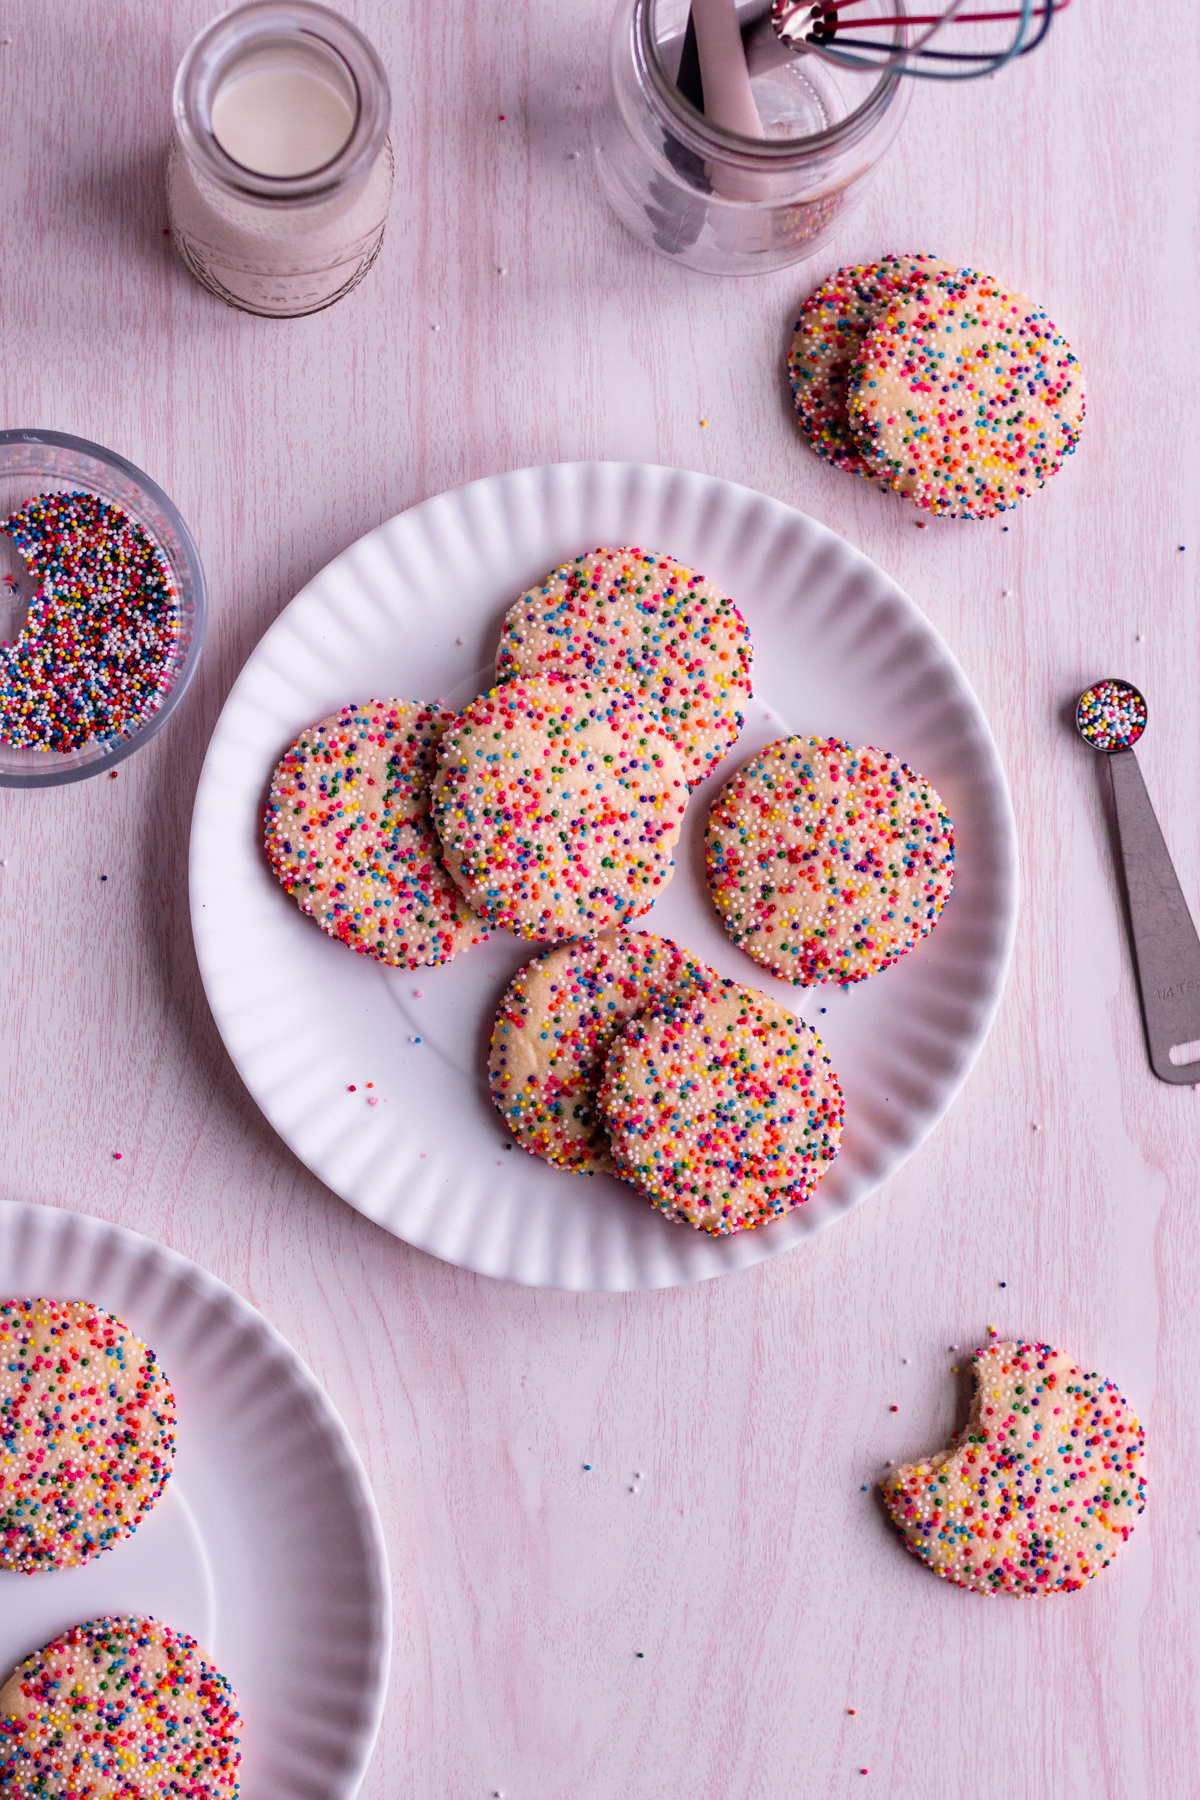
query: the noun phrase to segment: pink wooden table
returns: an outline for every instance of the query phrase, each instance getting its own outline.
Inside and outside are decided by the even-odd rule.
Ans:
[[[395,85],[398,187],[382,259],[349,302],[299,323],[262,322],[226,310],[189,281],[163,233],[162,162],[174,62],[211,9],[203,0],[1,0],[3,424],[63,428],[119,449],[167,487],[195,531],[212,585],[212,635],[197,684],[171,726],[113,780],[0,798],[0,1049],[5,1067],[0,1196],[89,1210],[154,1235],[226,1278],[283,1330],[324,1381],[364,1453],[389,1533],[397,1615],[392,1697],[364,1794],[418,1800],[738,1800],[945,1792],[983,1800],[1136,1800],[1193,1794],[1200,1751],[1200,1518],[1193,1362],[1200,1339],[1200,1095],[1159,1085],[1147,1068],[1094,764],[1063,725],[1063,705],[1101,674],[1127,674],[1151,699],[1143,763],[1187,892],[1200,899],[1200,696],[1195,569],[1200,555],[1194,385],[1200,43],[1184,8],[1171,41],[1134,58],[1109,6],[1077,0],[1039,54],[990,82],[917,92],[902,138],[836,249],[805,269],[746,283],[694,277],[638,250],[603,210],[587,161],[586,126],[608,20],[606,0],[517,0],[505,7],[346,4],[380,48]],[[186,833],[209,730],[245,656],[288,598],[337,551],[385,517],[450,485],[508,467],[583,456],[640,459],[708,470],[785,498],[847,535],[916,597],[959,655],[993,722],[1013,783],[1024,861],[1024,924],[999,1021],[954,1111],[895,1181],[815,1244],[723,1282],[650,1295],[574,1297],[499,1284],[436,1262],[375,1229],[312,1179],[264,1124],[224,1056],[197,978],[186,905]],[[992,271],[1044,301],[1082,356],[1091,412],[1079,455],[1010,525],[934,522],[820,463],[797,442],[781,369],[794,303],[837,263],[915,247]],[[1147,1418],[1152,1458],[1149,1513],[1118,1565],[1083,1595],[1042,1602],[986,1602],[936,1581],[902,1551],[867,1484],[893,1459],[936,1448],[966,1412],[950,1346],[981,1342],[988,1326],[1057,1342],[1119,1381]]]

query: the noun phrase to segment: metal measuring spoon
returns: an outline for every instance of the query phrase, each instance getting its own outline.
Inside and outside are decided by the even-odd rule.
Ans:
[[[1149,711],[1143,695],[1129,682],[1109,678],[1085,690],[1076,706],[1076,727],[1086,743],[1106,756],[1110,774],[1142,1011],[1151,1067],[1162,1081],[1182,1085],[1200,1082],[1200,942],[1132,749],[1145,730]]]

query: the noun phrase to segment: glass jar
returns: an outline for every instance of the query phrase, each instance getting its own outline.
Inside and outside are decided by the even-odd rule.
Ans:
[[[602,188],[619,217],[641,241],[691,268],[711,273],[741,275],[773,270],[804,260],[821,248],[849,216],[878,160],[895,135],[907,105],[908,83],[898,72],[843,68],[812,54],[797,55],[779,46],[770,27],[769,4],[742,7],[738,14],[750,75],[750,88],[764,134],[760,139],[725,129],[692,105],[676,85],[689,19],[689,0],[621,0],[612,26],[603,91],[593,122],[593,154]],[[903,15],[903,0],[865,0],[884,17]]]
[[[175,247],[192,274],[211,292],[238,309],[265,316],[295,317],[327,308],[352,290],[367,274],[381,247],[393,183],[394,163],[389,138],[390,92],[385,71],[374,49],[352,24],[312,0],[256,0],[216,19],[194,40],[178,68],[173,95],[174,129],[168,164],[168,210]]]

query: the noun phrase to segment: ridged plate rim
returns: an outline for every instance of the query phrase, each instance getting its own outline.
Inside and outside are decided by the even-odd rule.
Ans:
[[[390,1669],[393,1613],[387,1552],[378,1509],[357,1448],[330,1398],[292,1346],[247,1300],[200,1265],[146,1236],[90,1215],[19,1201],[0,1201],[0,1297],[86,1299],[116,1314],[155,1350],[175,1389],[179,1404],[176,1482],[202,1539],[216,1605],[217,1643],[201,1646],[232,1680],[243,1710],[241,1800],[353,1800],[361,1785],[382,1720]],[[24,1578],[53,1585],[55,1574]]]
[[[781,501],[720,478],[646,463],[550,464],[480,479],[422,502],[372,530],[319,571],[267,630],[243,667],[214,730],[198,786],[191,839],[191,909],[196,952],[210,1006],[234,1065],[272,1126],[325,1185],[394,1234],[452,1264],[531,1285],[609,1291],[677,1285],[749,1266],[800,1243],[864,1200],[918,1147],[952,1103],[982,1046],[1002,995],[1019,908],[1016,833],[1007,780],[985,715],[956,659],[922,611],[875,563],[816,521]],[[274,762],[299,729],[345,702],[388,691],[406,699],[466,698],[458,678],[489,660],[505,605],[560,559],[605,542],[633,542],[668,551],[725,584],[746,613],[756,642],[756,682],[799,692],[822,656],[824,688],[807,694],[804,728],[865,740],[839,721],[879,719],[899,743],[875,736],[956,795],[957,891],[935,935],[885,975],[829,1002],[829,1032],[855,1035],[847,1010],[890,1006],[902,1025],[889,1061],[870,1031],[847,1078],[848,1132],[842,1156],[808,1203],[766,1228],[717,1240],[665,1222],[618,1184],[568,1175],[522,1157],[494,1158],[499,1129],[477,1077],[449,1056],[438,1086],[397,1026],[392,1040],[372,981],[391,981],[390,1001],[402,1007],[396,977],[324,938],[276,888],[258,844],[262,797]],[[785,988],[708,929],[713,911],[693,858],[639,927],[668,931],[671,908],[684,908],[693,948],[727,974],[777,993],[821,1027],[810,991]],[[371,1064],[390,1074],[390,1113],[347,1110],[355,1031]],[[690,819],[756,744],[798,725],[763,702],[742,743],[692,800]],[[447,998],[460,980],[438,970],[421,972]],[[800,624],[809,632],[806,663],[792,644]],[[454,1088],[440,1136],[428,1126]],[[855,997],[886,982],[886,1002]],[[514,950],[509,965],[537,952],[529,945]]]

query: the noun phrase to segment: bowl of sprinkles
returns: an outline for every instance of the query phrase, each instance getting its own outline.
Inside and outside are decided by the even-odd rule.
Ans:
[[[0,787],[44,787],[83,779],[115,766],[163,726],[185,693],[200,659],[207,614],[207,587],[196,547],[179,511],[157,485],[127,460],[94,443],[50,430],[0,431]]]

